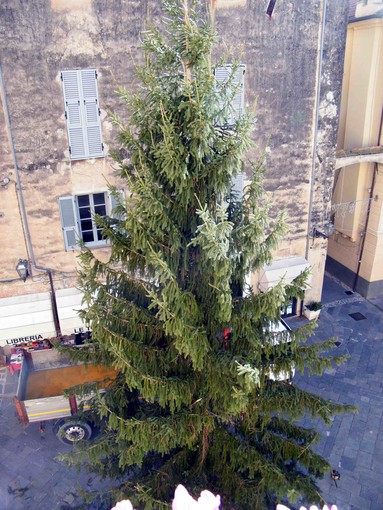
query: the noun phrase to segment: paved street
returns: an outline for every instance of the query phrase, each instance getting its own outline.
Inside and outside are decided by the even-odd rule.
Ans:
[[[322,300],[324,304],[313,341],[326,339],[334,335],[341,342],[334,354],[350,354],[350,359],[343,365],[327,371],[322,377],[307,377],[297,376],[294,381],[303,388],[328,398],[335,402],[353,404],[359,408],[359,413],[335,417],[332,426],[328,428],[317,422],[316,427],[323,432],[323,439],[317,449],[341,475],[336,487],[329,475],[319,482],[323,495],[328,504],[337,504],[339,510],[383,510],[383,504],[383,367],[383,300],[368,302],[357,294],[350,294],[350,290],[329,277],[325,277]],[[297,325],[306,319],[293,319],[291,326]]]
[[[17,381],[17,375],[12,377],[8,371],[0,370],[0,377],[0,435],[0,510],[67,510],[79,508],[82,499],[79,494],[79,485],[87,491],[96,490],[100,487],[108,485],[91,474],[84,473],[78,474],[74,469],[69,469],[62,463],[55,459],[59,453],[70,451],[71,447],[61,443],[53,433],[52,426],[48,421],[44,434],[40,435],[38,424],[33,424],[25,429],[19,424],[11,398],[15,392]]]
[[[335,354],[350,354],[350,360],[344,365],[327,371],[322,378],[296,376],[295,382],[310,391],[319,393],[336,402],[355,404],[359,407],[359,413],[336,417],[329,429],[317,423],[323,433],[323,439],[317,449],[341,475],[337,488],[329,476],[319,482],[326,502],[338,504],[338,510],[383,510],[383,423],[383,301],[368,302],[331,278],[326,277],[323,294],[324,307],[318,322],[319,326],[312,341],[325,339],[331,336],[337,337],[340,343]],[[0,370],[0,510],[7,510],[66,510],[78,508],[80,500],[77,483],[81,484],[88,491],[100,486],[100,481],[93,476],[85,473],[79,475],[55,459],[60,452],[67,451],[71,448],[60,443],[53,434],[52,428],[49,424],[44,434],[41,438],[36,424],[24,430],[19,424],[10,398],[14,394],[17,376],[11,377],[8,371]],[[289,321],[293,328],[307,320],[299,318]]]

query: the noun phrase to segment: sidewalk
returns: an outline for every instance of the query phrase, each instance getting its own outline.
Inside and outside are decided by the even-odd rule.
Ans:
[[[352,414],[335,417],[331,427],[327,428],[319,421],[313,425],[324,435],[317,449],[341,475],[338,486],[327,476],[319,482],[325,501],[329,504],[338,504],[338,510],[383,510],[383,504],[383,327],[383,301],[370,303],[327,275],[325,281],[322,300],[324,304],[315,334],[309,341],[321,341],[335,335],[340,343],[335,354],[349,354],[350,358],[346,364],[327,371],[322,377],[311,377],[296,375],[294,382],[303,388],[337,402],[353,404],[359,407],[359,415]],[[19,424],[11,398],[14,394],[18,375],[11,377],[8,371],[0,369],[0,510],[76,510],[81,502],[78,484],[87,490],[108,486],[93,475],[78,473],[56,460],[57,455],[72,448],[59,442],[53,434],[52,427],[48,422],[43,439],[38,431],[38,425],[34,424],[25,429]],[[306,322],[305,317],[287,321],[293,329]],[[310,425],[310,421],[306,419],[305,424]]]
[[[323,497],[328,504],[337,504],[339,510],[383,510],[383,504],[383,365],[383,308],[377,307],[383,304],[383,300],[368,301],[330,277],[326,275],[322,297],[323,307],[314,336],[309,341],[321,341],[333,336],[340,342],[335,354],[348,354],[351,358],[343,365],[329,370],[321,377],[296,376],[294,382],[308,391],[319,394],[335,402],[357,405],[360,413],[336,416],[330,428],[325,427],[319,420],[313,425],[324,435],[316,450],[326,458],[333,468],[340,472],[341,477],[336,486],[328,475],[319,482]],[[290,321],[290,326],[294,328],[306,320],[301,318]],[[309,426],[310,420],[304,421]]]

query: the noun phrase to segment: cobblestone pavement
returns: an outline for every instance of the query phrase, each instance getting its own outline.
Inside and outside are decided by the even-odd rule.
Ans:
[[[38,424],[32,424],[24,429],[19,423],[12,400],[17,386],[17,375],[11,376],[7,369],[0,369],[0,510],[64,510],[77,509],[82,501],[79,491],[79,486],[88,491],[94,490],[108,486],[108,482],[102,481],[93,475],[85,473],[78,473],[73,469],[69,469],[61,462],[56,459],[57,455],[71,450],[71,446],[64,445],[54,436],[52,424],[47,421],[44,435],[40,434]],[[89,510],[98,506],[87,506]]]
[[[322,432],[323,438],[317,449],[341,475],[338,486],[327,476],[319,482],[325,502],[338,505],[338,510],[383,510],[383,349],[383,300],[367,301],[330,277],[326,277],[322,300],[324,304],[314,336],[309,341],[320,341],[335,335],[340,343],[337,354],[347,354],[351,357],[346,364],[327,371],[322,377],[296,376],[294,382],[303,388],[322,395],[336,402],[355,404],[359,409],[359,414],[336,416],[330,428],[325,427],[320,421],[313,424]],[[3,369],[0,373],[0,510],[68,510],[78,508],[80,501],[78,483],[87,491],[107,485],[92,475],[75,472],[56,460],[57,454],[70,450],[69,446],[61,444],[53,434],[52,426],[48,423],[44,436],[40,437],[37,423],[24,429],[19,425],[11,398],[14,394],[18,375],[12,376]],[[289,320],[290,326],[294,328],[307,321],[303,318]]]
[[[337,488],[328,475],[318,483],[327,504],[337,504],[339,510],[383,510],[383,504],[383,345],[383,314],[380,300],[367,301],[357,294],[351,294],[349,289],[335,280],[327,276],[325,280],[322,299],[324,306],[320,316],[315,334],[310,340],[314,342],[336,336],[340,344],[334,353],[350,355],[349,360],[342,366],[329,370],[321,377],[296,376],[294,382],[304,389],[323,396],[335,402],[357,405],[360,413],[336,416],[330,428],[318,421],[313,424],[324,436],[317,449],[341,475]],[[306,320],[301,318],[292,320],[290,324],[293,328]],[[313,423],[306,419],[306,424]]]

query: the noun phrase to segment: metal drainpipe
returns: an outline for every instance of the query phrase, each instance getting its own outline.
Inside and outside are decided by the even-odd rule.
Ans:
[[[18,276],[17,278],[1,279],[0,278],[0,283],[9,283],[11,282],[20,280],[20,279]]]
[[[323,7],[321,30],[319,53],[319,55],[317,85],[317,91],[315,103],[315,119],[314,128],[311,175],[311,182],[308,213],[307,230],[306,253],[306,260],[308,260],[310,241],[310,237],[312,213],[314,190],[314,184],[316,163],[317,151],[318,127],[319,121],[319,109],[321,89],[321,83],[323,59],[325,26],[326,25],[327,5],[327,0],[324,0]]]
[[[376,176],[378,172],[378,165],[375,161],[374,166],[373,175],[370,190],[369,196],[369,200],[364,228],[364,232],[359,255],[358,260],[357,270],[355,276],[352,289],[355,291],[357,286],[360,272],[363,255],[365,246],[365,242],[367,233],[367,229],[370,216],[371,208],[371,203],[374,196],[374,188],[375,184]],[[383,123],[383,109],[382,107],[379,126],[377,145],[379,147],[382,133]]]
[[[57,304],[53,281],[52,274],[52,270],[41,266],[37,266],[34,254],[28,222],[21,184],[20,176],[13,139],[8,107],[4,82],[1,63],[0,65],[0,86],[4,113],[9,140],[15,172],[17,185],[17,189],[19,196],[22,219],[26,235],[27,245],[32,267],[35,270],[47,273],[49,280],[51,291],[52,308],[56,329],[57,335],[61,335],[60,325],[58,315]],[[3,283],[20,279],[18,278],[14,279],[0,281]]]

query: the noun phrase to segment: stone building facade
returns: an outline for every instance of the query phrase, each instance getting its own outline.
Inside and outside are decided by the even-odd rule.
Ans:
[[[0,111],[0,230],[4,245],[0,253],[0,345],[12,345],[25,340],[80,332],[82,326],[74,310],[80,308],[81,297],[76,288],[78,250],[71,246],[71,221],[79,225],[88,200],[95,211],[98,206],[109,214],[113,205],[107,192],[109,182],[121,187],[109,151],[117,142],[109,114],[113,110],[124,116],[124,112],[115,92],[119,85],[135,86],[134,62],[140,60],[140,34],[148,18],[157,23],[160,19],[161,3],[155,0],[2,0],[0,7],[1,106]],[[335,148],[347,15],[347,2],[322,0],[271,2],[264,0],[209,0],[207,7],[213,11],[219,42],[215,58],[232,55],[245,64],[245,105],[256,114],[253,148],[250,155],[253,159],[266,152],[268,169],[266,184],[276,209],[285,208],[289,232],[275,256],[276,263],[252,278],[255,290],[265,290],[283,275],[288,279],[308,264],[312,266],[312,286],[307,292],[307,300],[320,300],[327,240],[312,234],[323,231],[329,218],[335,158]],[[98,242],[94,224],[84,219],[83,230],[100,258],[108,258],[108,247]],[[28,267],[25,281],[15,272],[19,261]]]

